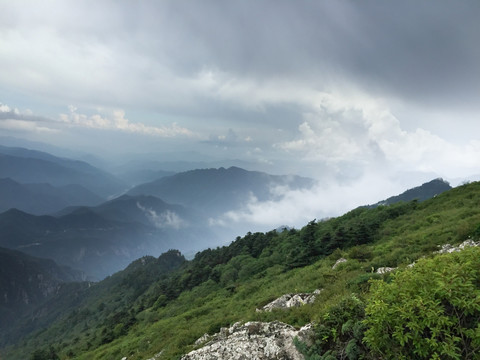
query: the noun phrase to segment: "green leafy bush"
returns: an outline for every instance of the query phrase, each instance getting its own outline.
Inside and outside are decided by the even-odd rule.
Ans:
[[[413,268],[394,274],[392,282],[374,281],[371,287],[371,296],[367,303],[365,324],[368,328],[365,333],[365,342],[381,358],[394,359],[479,359],[480,345],[480,248],[469,248],[457,253],[439,255],[433,258],[420,260]]]
[[[339,358],[353,360],[364,358],[367,350],[362,343],[365,327],[363,323],[364,315],[364,303],[356,295],[352,294],[327,310],[323,315],[321,322],[315,326],[311,347],[297,341],[296,346],[305,356],[306,360],[327,360]]]

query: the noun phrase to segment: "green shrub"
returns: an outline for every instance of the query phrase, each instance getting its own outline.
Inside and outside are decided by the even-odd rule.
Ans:
[[[339,358],[352,360],[363,359],[366,353],[366,349],[362,342],[365,327],[363,323],[364,315],[364,303],[356,296],[352,294],[335,305],[330,307],[323,315],[322,320],[315,327],[311,347],[297,341],[296,346],[304,355],[306,360],[326,360]]]
[[[413,268],[397,272],[390,283],[377,280],[371,284],[371,295],[366,307],[366,318],[364,322],[367,327],[364,340],[373,351],[382,358],[394,359],[479,359],[480,345],[480,248],[468,248],[461,252],[441,255],[428,259],[419,260]]]

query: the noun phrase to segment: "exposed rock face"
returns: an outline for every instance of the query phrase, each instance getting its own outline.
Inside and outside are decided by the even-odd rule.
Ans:
[[[310,333],[310,327],[307,326],[297,331],[294,327],[277,321],[268,323],[260,322],[248,322],[244,324],[237,323],[229,328],[224,328],[218,333],[212,336],[203,348],[193,351],[183,356],[180,360],[247,360],[251,359],[262,360],[304,360],[303,356],[296,348],[293,342],[293,338],[297,337],[302,341],[307,341]],[[198,340],[204,339],[205,335]]]
[[[440,250],[433,252],[439,254],[457,252],[461,251],[466,248],[469,247],[476,247],[480,246],[480,242],[476,242],[471,239],[468,239],[463,242],[457,246],[454,246],[450,244],[447,244],[441,245]],[[398,268],[385,267],[381,267],[376,270],[377,275],[378,274],[385,274],[392,271],[396,270]],[[408,265],[407,264],[407,268],[411,268],[411,267],[415,266],[415,262],[414,262]]]
[[[395,266],[395,268],[389,267],[381,267],[376,270],[377,275],[378,274],[385,274],[393,271],[397,269]]]
[[[448,253],[457,252],[462,250],[467,247],[476,247],[480,245],[480,242],[476,242],[471,239],[467,239],[459,245],[455,247],[449,244],[446,244],[442,245],[440,250],[436,252],[441,254],[444,253]]]
[[[285,294],[268,304],[264,306],[260,309],[257,309],[257,312],[266,311],[270,312],[274,309],[285,309],[293,307],[298,307],[306,304],[310,304],[314,302],[316,297],[321,291],[317,289],[312,293]]]
[[[333,266],[332,269],[334,269],[339,265],[342,263],[348,262],[346,261],[348,260],[344,258],[340,258],[340,260],[339,258]]]

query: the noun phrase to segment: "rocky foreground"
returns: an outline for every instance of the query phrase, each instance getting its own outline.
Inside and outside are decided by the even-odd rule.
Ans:
[[[306,326],[298,331],[292,326],[276,321],[267,323],[263,322],[248,322],[244,324],[237,323],[229,328],[222,328],[220,332],[212,336],[204,335],[196,344],[206,344],[201,348],[193,351],[183,356],[180,360],[244,360],[248,359],[269,360],[304,360],[303,356],[296,348],[293,341],[295,337],[302,341],[308,341],[308,337],[310,332],[310,326]]]

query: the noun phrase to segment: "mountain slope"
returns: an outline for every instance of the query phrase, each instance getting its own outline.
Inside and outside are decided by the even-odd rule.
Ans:
[[[401,203],[373,208],[357,208],[340,217],[318,222],[313,221],[300,230],[249,234],[222,248],[204,250],[167,277],[156,280],[147,280],[148,286],[127,299],[111,291],[107,298],[71,309],[71,315],[59,320],[45,331],[36,334],[22,342],[6,359],[25,358],[36,348],[52,346],[64,357],[73,357],[79,359],[116,359],[123,358],[144,360],[160,353],[158,359],[177,359],[183,354],[195,348],[194,341],[205,333],[212,334],[238,321],[269,321],[278,320],[298,327],[312,321],[319,325],[314,329],[318,337],[312,350],[316,356],[349,352],[352,359],[355,350],[358,356],[369,352],[360,341],[364,330],[361,326],[370,285],[369,279],[388,279],[390,275],[372,272],[385,267],[403,267],[424,256],[431,257],[441,244],[457,244],[470,237],[478,240],[480,236],[480,183],[472,183],[443,193],[435,198],[422,202]],[[255,310],[286,293],[311,292],[316,289],[323,289],[313,304],[282,311],[259,312]],[[112,316],[107,323],[95,320],[102,316],[101,302],[116,300],[129,304],[121,316]],[[134,279],[143,278],[141,260],[134,267],[139,270]],[[333,268],[339,258],[347,260]]]
[[[41,215],[56,212],[66,207],[74,205],[80,205],[89,206],[99,204],[102,199],[87,189],[79,185],[67,185],[59,187],[54,187],[49,184],[21,184],[9,178],[4,179],[0,179],[0,213],[12,208],[37,215]]]
[[[4,336],[0,340],[0,344],[6,344],[21,336],[33,331],[43,328],[56,319],[62,318],[69,323],[79,321],[86,316],[78,312],[72,316],[70,309],[84,306],[99,309],[97,320],[101,323],[109,323],[111,317],[125,315],[128,311],[127,305],[135,294],[143,292],[151,282],[162,279],[172,271],[180,267],[185,261],[184,257],[177,251],[169,251],[156,258],[150,256],[141,258],[131,264],[124,270],[96,284],[88,282],[66,284],[63,279],[49,286],[51,290],[41,295],[42,300],[49,300],[31,304],[29,314],[16,308],[10,309],[9,314],[14,314],[17,319],[7,324],[4,328],[0,327],[0,334]],[[22,255],[23,262],[19,264],[23,274],[31,277],[37,275],[43,282],[40,287],[48,280],[51,270],[41,273],[35,268],[28,268],[28,256]],[[35,263],[40,263],[40,259],[34,259]],[[15,262],[16,258],[9,263]],[[0,251],[0,256],[4,254]],[[34,286],[29,283],[30,287]]]
[[[165,201],[208,211],[213,215],[237,208],[248,201],[253,196],[262,201],[276,198],[271,190],[278,186],[294,188],[308,188],[314,185],[314,180],[295,176],[277,176],[255,171],[249,171],[236,167],[209,169],[201,169],[184,172],[162,178],[152,182],[140,185],[130,190],[127,194],[136,195],[140,194],[157,196]]]
[[[131,196],[125,195],[95,207],[75,207],[66,209],[55,216],[36,216],[14,209],[9,210],[0,214],[0,246],[23,251],[31,255],[53,259],[57,262],[77,268],[97,279],[101,279],[110,274],[123,268],[136,258],[146,255],[156,255],[172,248],[178,248],[185,251],[195,251],[206,246],[207,241],[214,241],[215,235],[204,225],[204,219],[199,215],[177,205],[171,205],[151,196]]]
[[[199,214],[194,214],[183,206],[168,204],[159,198],[152,196],[146,196],[142,195],[136,196],[123,195],[119,197],[104,203],[94,208],[93,211],[107,219],[122,221],[139,222],[148,225],[153,225],[157,227],[180,227],[182,222],[195,222],[199,221]],[[170,224],[166,221],[169,213],[172,217]],[[173,223],[173,217],[177,217],[179,224]]]
[[[156,240],[153,235],[148,235],[153,231],[141,224],[116,222],[107,220],[87,209],[81,209],[60,218],[49,216],[35,216],[13,209],[0,214],[0,246],[22,251],[33,256],[50,258],[61,264],[65,264],[84,271],[91,276],[101,278],[126,265],[133,259],[143,255],[146,251],[141,249],[147,242]],[[168,249],[168,244],[163,249]]]
[[[64,266],[57,265],[54,261],[32,257],[17,251],[0,248],[0,294],[3,294],[0,298],[0,331],[9,327],[15,318],[29,309],[39,305],[47,298],[57,291],[62,283],[84,280],[84,274]]]
[[[3,178],[8,177],[20,183],[48,183],[54,186],[62,186],[74,184],[80,185],[101,196],[105,197],[113,195],[120,192],[125,189],[125,185],[113,176],[84,162],[56,157],[46,153],[20,148],[12,148],[0,146],[0,172]]]

